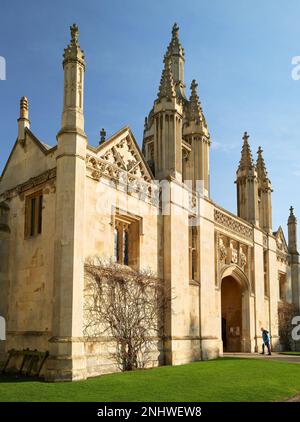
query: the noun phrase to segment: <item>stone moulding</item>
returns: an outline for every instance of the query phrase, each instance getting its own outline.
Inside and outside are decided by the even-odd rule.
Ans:
[[[52,334],[48,331],[7,331],[7,335],[14,336],[48,336]]]
[[[34,187],[46,182],[51,179],[54,179],[56,176],[56,168],[53,168],[35,177],[30,178],[29,180],[17,186],[2,193],[4,200],[9,199],[16,195],[20,194]]]
[[[145,202],[149,202],[153,205],[157,205],[157,189],[155,183],[151,183],[151,180],[145,176],[143,178],[135,176],[132,172],[125,170],[114,163],[111,163],[103,159],[88,155],[87,156],[86,161],[87,173],[93,180],[99,181],[103,177],[113,181],[115,184],[127,189],[128,193],[138,193]]]
[[[76,337],[66,336],[62,337],[54,336],[55,337],[51,337],[49,340],[50,343],[81,343],[85,341],[84,337]]]
[[[246,224],[244,224],[236,219],[218,209],[214,209],[214,218],[215,222],[229,231],[236,234],[238,236],[244,237],[245,238],[251,241],[253,241],[253,229],[249,226]]]
[[[232,264],[228,264],[230,265],[224,265],[221,270],[219,275],[218,284],[218,289],[221,289],[221,285],[222,281],[226,276],[231,275],[241,284],[243,291],[249,291],[250,296],[255,294],[254,289],[254,287],[247,275],[238,265]]]
[[[277,249],[277,261],[289,266],[290,264],[289,255],[286,253]]]

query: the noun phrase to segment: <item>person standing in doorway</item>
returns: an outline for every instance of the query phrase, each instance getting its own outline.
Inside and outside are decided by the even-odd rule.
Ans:
[[[271,355],[270,339],[269,332],[262,327],[261,329],[262,335],[262,342],[263,340],[262,347],[262,353],[260,354],[264,354],[265,350],[265,346],[267,347],[268,351],[268,355]]]

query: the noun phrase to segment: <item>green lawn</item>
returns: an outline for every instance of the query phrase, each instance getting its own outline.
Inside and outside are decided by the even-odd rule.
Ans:
[[[296,352],[290,351],[288,352],[280,352],[280,354],[285,355],[295,355],[293,356],[297,355],[295,356],[300,356],[300,352]]]
[[[0,378],[0,401],[95,401],[99,402],[112,401],[221,401],[274,401],[281,400],[300,392],[300,364],[287,363],[275,361],[249,359],[236,359],[225,358],[217,360],[195,363],[174,367],[168,366],[142,371],[114,374],[72,383],[48,383],[29,380],[21,380],[5,377]]]

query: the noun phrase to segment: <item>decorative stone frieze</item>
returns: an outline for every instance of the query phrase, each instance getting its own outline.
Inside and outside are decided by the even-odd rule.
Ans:
[[[251,260],[252,247],[241,242],[233,239],[218,231],[215,232],[216,258],[216,285],[219,286],[220,284],[220,275],[224,267],[233,266],[239,267],[245,274],[249,280],[252,290],[253,286],[252,279],[253,279],[252,270],[251,266],[249,264]]]
[[[151,200],[152,204],[156,203],[155,199],[157,196],[157,188],[154,183],[150,183],[150,179],[145,175],[142,179],[140,175],[136,175],[134,171],[135,165],[131,162],[128,167],[128,169],[120,165],[121,157],[115,153],[115,155],[118,159],[118,163],[108,161],[109,157],[105,155],[106,159],[99,158],[89,155],[87,155],[86,161],[87,173],[90,177],[98,181],[103,177],[110,179],[117,185],[127,189],[129,193],[139,193],[141,198],[139,199]]]
[[[237,219],[225,213],[218,209],[214,209],[214,218],[215,222],[219,224],[228,230],[232,232],[249,240],[253,240],[253,231],[252,227],[248,225],[243,223]]]

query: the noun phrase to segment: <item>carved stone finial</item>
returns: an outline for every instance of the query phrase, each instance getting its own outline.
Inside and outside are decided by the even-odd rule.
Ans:
[[[248,141],[249,137],[248,133],[246,132],[245,131],[242,140],[243,138],[243,145],[241,155],[241,157],[238,170],[251,169],[255,168],[254,167],[254,165],[251,151],[250,146]]]
[[[172,38],[178,38],[179,27],[176,22],[175,22],[172,28]]]
[[[290,210],[290,216],[294,216],[294,208],[292,205],[289,210]]]
[[[243,139],[245,143],[247,141],[248,143],[249,136],[247,132],[248,131],[245,131],[242,139]]]
[[[205,118],[202,109],[197,90],[198,85],[195,79],[193,79],[191,83],[191,93],[189,101],[189,105],[188,120],[190,121],[194,121],[199,124],[203,124],[204,127],[207,128],[207,126]]]
[[[268,175],[266,167],[262,153],[264,153],[260,145],[257,152],[258,156],[256,164],[256,168],[258,176],[263,181],[268,179]]]
[[[100,132],[100,144],[104,143],[106,139],[106,132],[104,128],[102,128]]]
[[[29,112],[28,99],[24,96],[20,98],[20,107],[19,118],[17,119],[18,123],[18,139],[24,147],[25,143],[25,137],[26,139],[25,132],[25,128],[30,129]]]
[[[191,83],[191,91],[192,93],[196,93],[198,85],[198,84],[194,78]]]
[[[180,42],[179,37],[179,26],[175,23],[172,28],[172,37],[167,49],[167,53],[166,54],[171,56],[174,55],[179,55],[183,57],[184,55],[184,50]]]
[[[78,37],[79,33],[78,26],[74,23],[71,27],[70,25],[71,38],[71,42],[72,44],[76,44],[77,46],[78,42]]]
[[[20,100],[20,118],[27,119],[28,119],[29,115],[28,100],[28,98],[23,96]]]
[[[71,35],[71,39],[70,43],[64,51],[64,56],[63,54],[64,59],[63,64],[64,66],[68,61],[72,61],[72,62],[76,61],[80,62],[84,67],[85,63],[84,59],[85,59],[83,50],[80,48],[78,40],[79,32],[77,24],[73,24],[70,28]]]

